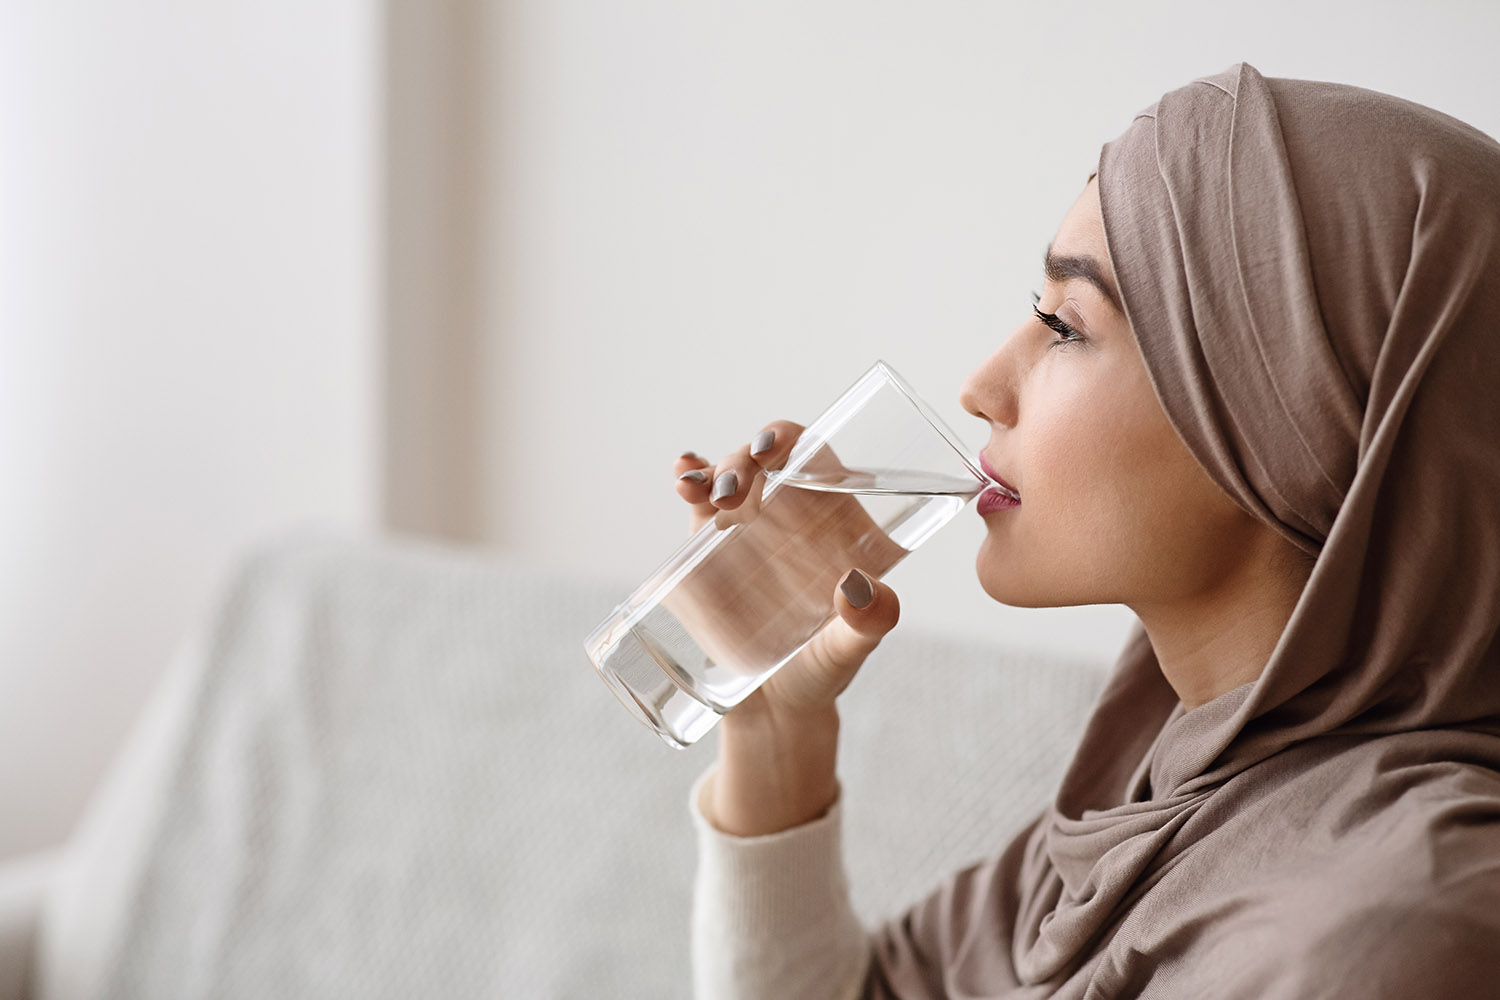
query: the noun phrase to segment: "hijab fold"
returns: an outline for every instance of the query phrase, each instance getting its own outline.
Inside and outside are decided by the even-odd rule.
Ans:
[[[1097,171],[1108,254],[1153,387],[1173,427],[1211,477],[1236,504],[1317,561],[1260,679],[1185,713],[1139,624],[1126,642],[1052,807],[1000,856],[952,876],[928,899],[875,933],[877,959],[868,995],[913,997],[1304,996],[1335,988],[1341,995],[1485,995],[1500,978],[1500,261],[1500,143],[1460,121],[1409,101],[1342,84],[1264,77],[1245,62],[1166,94],[1102,149]]]

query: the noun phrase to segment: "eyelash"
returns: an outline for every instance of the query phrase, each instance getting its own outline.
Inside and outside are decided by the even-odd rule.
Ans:
[[[1033,310],[1038,319],[1047,326],[1060,335],[1060,339],[1055,340],[1048,344],[1049,348],[1084,342],[1083,336],[1055,314],[1042,312],[1038,307],[1040,299],[1040,294],[1033,290],[1032,295],[1034,301]]]

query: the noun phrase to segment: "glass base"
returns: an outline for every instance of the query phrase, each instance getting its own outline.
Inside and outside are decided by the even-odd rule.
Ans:
[[[696,697],[676,679],[673,665],[662,661],[660,653],[632,629],[605,655],[603,637],[590,636],[590,644],[599,643],[590,653],[597,671],[617,697],[635,717],[674,749],[686,749],[713,728],[722,716],[713,707]]]

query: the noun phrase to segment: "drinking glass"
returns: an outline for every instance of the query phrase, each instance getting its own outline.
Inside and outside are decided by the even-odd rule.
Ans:
[[[630,712],[672,747],[687,748],[800,651],[837,613],[832,599],[836,582],[853,567],[878,580],[992,484],[951,430],[890,365],[879,360],[802,432],[782,468],[757,474],[739,508],[718,511],[589,634],[584,646],[597,671]]]

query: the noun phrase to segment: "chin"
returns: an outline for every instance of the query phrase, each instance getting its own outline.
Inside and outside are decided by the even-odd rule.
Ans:
[[[982,549],[976,560],[976,575],[985,593],[997,602],[1008,606],[1025,608],[1050,606],[1038,600],[1039,595],[1034,586],[1029,585],[1024,573],[1011,571],[1004,565],[994,565],[1000,560],[986,560]]]
[[[1050,608],[1075,606],[1094,602],[1081,594],[1072,594],[1037,579],[1036,574],[1027,574],[1024,564],[1018,561],[987,558],[983,546],[976,560],[976,575],[985,593],[997,602],[1011,607],[1024,608]]]

